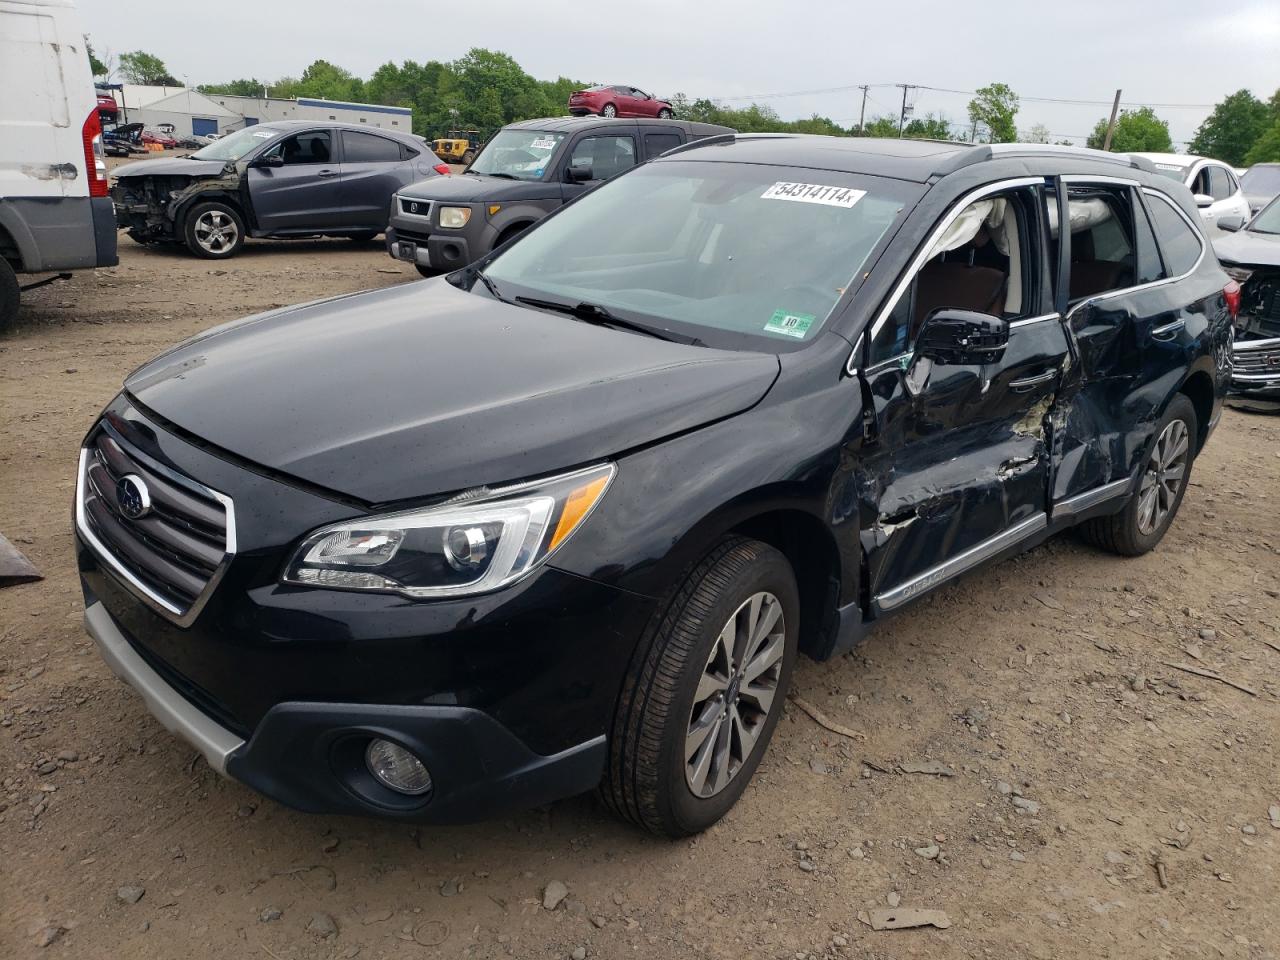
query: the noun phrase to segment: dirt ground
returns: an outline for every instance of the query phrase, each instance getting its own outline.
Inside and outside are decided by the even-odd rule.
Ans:
[[[149,958],[712,958],[1273,958],[1280,955],[1280,502],[1280,419],[1229,411],[1197,467],[1179,518],[1158,551],[1136,560],[1115,559],[1065,537],[951,585],[880,627],[854,656],[797,669],[797,689],[836,722],[866,733],[856,741],[824,730],[792,703],[745,799],[720,825],[691,842],[660,842],[613,821],[587,796],[502,821],[448,829],[297,814],[217,776],[148,715],[141,700],[112,676],[83,632],[69,521],[78,441],[129,370],[175,341],[222,321],[282,304],[419,279],[375,244],[250,242],[240,257],[219,265],[121,239],[121,264],[26,294],[20,327],[0,341],[0,528],[48,577],[0,592],[0,957]],[[943,910],[949,926],[875,931],[863,919],[883,908]],[[543,908],[544,888],[559,881],[569,893],[556,910]],[[1168,666],[1173,663],[1219,673],[1252,693]],[[902,772],[930,760],[936,773]]]

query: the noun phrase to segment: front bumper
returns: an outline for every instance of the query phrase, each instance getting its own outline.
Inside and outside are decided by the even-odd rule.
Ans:
[[[84,626],[113,672],[142,696],[152,714],[170,731],[194,747],[218,773],[238,780],[285,805],[308,812],[359,814],[429,822],[467,822],[530,807],[593,789],[602,774],[606,751],[604,734],[549,756],[537,755],[494,718],[477,709],[454,706],[408,706],[310,702],[277,703],[262,719],[247,741],[197,709],[142,657],[100,601],[88,597]],[[434,788],[425,796],[404,796],[389,789],[371,777],[363,763],[365,746],[375,737],[393,740],[419,756],[431,774]]]
[[[384,235],[388,254],[394,259],[437,271],[448,272],[462,268],[478,256],[488,253],[487,249],[473,252],[471,243],[467,237],[456,231],[445,233],[429,234],[414,230],[389,226]]]

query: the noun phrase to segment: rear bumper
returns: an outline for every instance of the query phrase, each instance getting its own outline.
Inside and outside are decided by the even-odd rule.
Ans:
[[[591,790],[600,780],[607,751],[603,734],[548,757],[535,753],[492,716],[474,708],[308,702],[280,702],[263,717],[247,741],[198,710],[146,662],[100,601],[90,599],[85,615],[85,627],[113,672],[142,696],[149,710],[164,727],[194,747],[217,772],[240,781],[283,804],[306,812],[368,815],[426,822],[468,822],[534,806]],[[375,737],[393,740],[420,757],[433,778],[433,790],[423,798],[397,794],[373,779],[363,763],[365,746]]]
[[[114,210],[110,198],[85,196],[56,198],[0,197],[0,224],[14,237],[24,272],[34,273],[111,266],[118,264]]]

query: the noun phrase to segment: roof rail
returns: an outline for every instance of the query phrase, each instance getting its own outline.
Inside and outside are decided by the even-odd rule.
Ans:
[[[951,159],[945,170],[939,170],[938,174],[948,174],[973,164],[993,159],[1018,156],[1073,156],[1083,159],[1151,172],[1156,170],[1149,160],[1120,153],[1114,153],[1088,148],[1057,144],[999,143],[983,145],[984,149],[957,152]]]
[[[669,149],[660,155],[663,157],[667,157],[681,153],[693,148],[713,144],[735,142],[738,136],[735,132],[727,134],[717,134],[697,139],[693,139]]]

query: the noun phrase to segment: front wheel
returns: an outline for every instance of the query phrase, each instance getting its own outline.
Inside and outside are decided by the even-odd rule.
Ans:
[[[1177,394],[1156,427],[1155,438],[1143,467],[1138,486],[1123,509],[1114,515],[1090,519],[1081,525],[1080,532],[1086,540],[1110,552],[1128,556],[1138,556],[1154,548],[1164,536],[1176,515],[1186,490],[1193,462],[1197,452],[1198,420],[1194,406],[1184,394]]]
[[[617,110],[615,104],[608,104],[601,110],[601,116],[608,118],[615,118],[617,115]]]
[[[780,716],[796,654],[799,624],[798,590],[790,563],[779,551],[762,542],[734,537],[724,541],[689,572],[663,616],[643,637],[624,682],[610,736],[608,765],[601,788],[602,799],[615,813],[655,833],[675,837],[698,833],[718,821],[738,800],[758,766]]]
[[[671,110],[666,108],[662,108],[658,113],[658,118],[663,119],[670,119],[673,115]]]
[[[474,150],[468,150],[462,155],[461,162],[466,165],[470,165],[475,158],[476,154]]]
[[[197,256],[210,259],[225,259],[234,255],[243,246],[245,231],[243,221],[237,211],[226,204],[214,201],[198,204],[190,210],[185,218],[183,234],[187,248]]]

